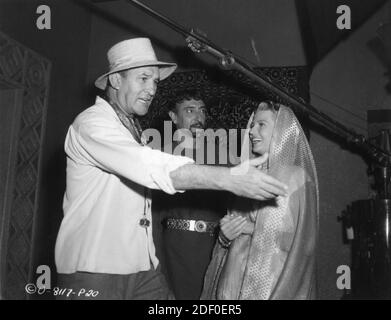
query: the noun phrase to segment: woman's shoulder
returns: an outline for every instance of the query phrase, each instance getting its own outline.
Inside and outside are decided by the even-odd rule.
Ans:
[[[281,175],[284,181],[284,182],[288,184],[290,190],[295,190],[302,186],[307,182],[311,181],[310,177],[305,169],[299,166],[295,166],[294,165],[290,166],[285,166],[281,168]]]

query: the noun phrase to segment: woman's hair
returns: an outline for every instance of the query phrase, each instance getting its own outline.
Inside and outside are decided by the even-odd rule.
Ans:
[[[259,104],[256,111],[265,111],[269,110],[273,112],[275,114],[277,114],[279,109],[279,104],[276,103],[270,100],[266,100],[268,101],[264,101]]]

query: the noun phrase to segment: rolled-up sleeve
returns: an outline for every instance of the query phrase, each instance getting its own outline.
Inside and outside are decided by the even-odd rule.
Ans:
[[[174,188],[172,181],[169,173],[186,164],[194,163],[193,159],[186,157],[171,155],[158,150],[154,150],[147,146],[140,146],[130,135],[123,131],[120,124],[113,123],[104,119],[94,119],[94,121],[88,121],[75,123],[70,127],[66,141],[65,148],[68,155],[76,161],[79,161],[86,165],[93,165],[98,167],[103,170],[125,178],[144,186],[153,189],[160,189],[167,193],[172,194],[179,191]]]

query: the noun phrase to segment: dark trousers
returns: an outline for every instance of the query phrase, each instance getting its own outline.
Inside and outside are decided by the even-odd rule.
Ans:
[[[99,273],[78,272],[71,274],[58,274],[57,287],[52,289],[55,298],[61,300],[82,300],[87,299],[92,300],[96,299],[101,300],[171,300],[175,298],[169,289],[162,273],[158,270],[152,269],[148,271],[144,271],[133,274],[123,275]]]
[[[202,233],[178,230],[171,230],[165,229],[163,235],[163,253],[162,266],[163,272],[166,276],[170,286],[178,300],[199,300],[204,282],[204,277],[211,258],[212,251],[217,238],[211,236],[207,233]]]

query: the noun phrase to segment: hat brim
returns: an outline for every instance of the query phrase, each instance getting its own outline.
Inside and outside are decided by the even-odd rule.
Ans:
[[[96,87],[102,90],[105,90],[107,85],[107,76],[114,73],[130,69],[149,66],[155,66],[159,67],[159,76],[160,80],[163,80],[170,76],[175,70],[178,66],[174,63],[169,63],[157,61],[141,61],[136,64],[130,64],[117,67],[102,75],[96,79],[95,84]]]

